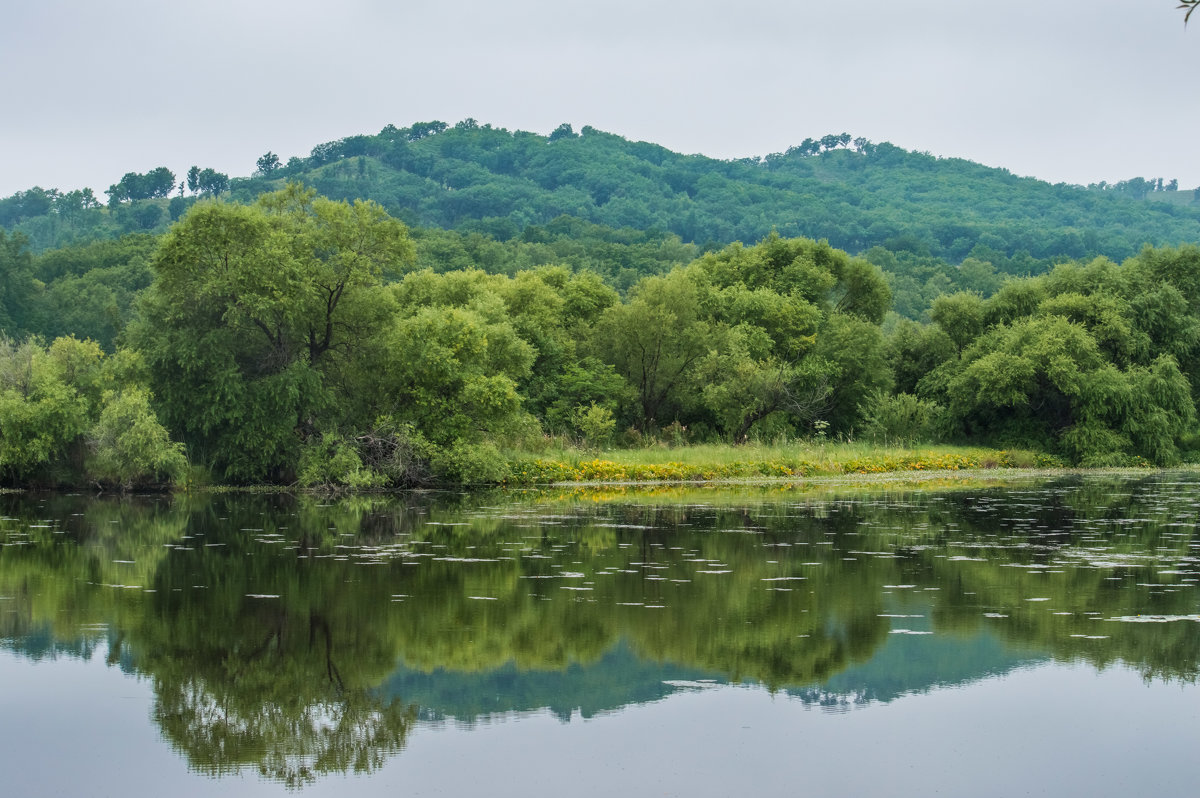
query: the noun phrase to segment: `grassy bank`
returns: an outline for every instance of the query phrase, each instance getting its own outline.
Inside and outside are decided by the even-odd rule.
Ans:
[[[568,482],[672,482],[741,479],[787,478],[914,471],[950,471],[998,468],[1058,468],[1064,465],[1058,458],[1036,452],[952,446],[931,446],[915,448],[889,448],[857,443],[819,442],[784,446],[748,445],[701,445],[672,448],[615,449],[598,452],[566,448],[537,453],[510,453],[508,485],[529,485]]]

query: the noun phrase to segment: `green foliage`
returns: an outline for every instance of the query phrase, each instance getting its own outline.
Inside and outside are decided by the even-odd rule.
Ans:
[[[934,308],[939,326],[956,331],[962,356],[939,365],[918,383],[922,394],[945,403],[960,434],[986,436],[1004,443],[1051,441],[1073,461],[1088,465],[1126,463],[1132,456],[1160,464],[1176,463],[1195,417],[1193,361],[1196,343],[1196,316],[1187,308],[1181,289],[1195,279],[1190,253],[1155,253],[1148,251],[1121,267],[1100,258],[1085,264],[1063,264],[1044,277],[1011,282],[985,303],[967,294],[940,298]]]
[[[502,483],[510,474],[509,463],[493,443],[473,443],[462,440],[458,440],[436,449],[430,459],[432,469],[439,477],[452,482],[470,485],[475,484]]]
[[[269,151],[256,160],[256,173],[263,176],[270,175],[281,167],[280,161],[277,155]]]
[[[644,432],[684,413],[695,398],[689,381],[695,366],[714,343],[721,331],[713,322],[704,317],[696,287],[685,272],[677,271],[665,277],[647,278],[636,286],[628,303],[611,306],[598,321],[594,340],[603,343],[603,353],[598,346],[594,352],[611,363],[635,391],[636,399],[632,420]]]
[[[657,227],[692,242],[758,240],[777,227],[784,236],[826,237],[835,246],[859,252],[881,245],[966,263],[959,287],[990,294],[1000,273],[1023,274],[1029,261],[1043,266],[1050,256],[1082,257],[1101,252],[1120,259],[1134,253],[1144,239],[1164,243],[1195,239],[1195,213],[1066,185],[1052,186],[960,160],[941,159],[859,139],[844,146],[795,147],[783,153],[731,162],[676,154],[651,144],[630,141],[585,126],[579,136],[562,125],[548,137],[475,125],[388,127],[375,136],[356,136],[316,147],[311,158],[288,167],[332,197],[372,196],[410,221],[449,227],[468,225],[478,220],[508,218],[521,230],[530,224],[542,225],[564,212],[607,226]]]
[[[187,174],[187,188],[194,193],[210,196],[215,196],[226,192],[230,186],[230,180],[228,175],[218,172],[211,168],[200,169],[196,166],[192,166]]]
[[[107,392],[97,423],[88,432],[89,457],[86,468],[95,480],[127,490],[138,486],[179,482],[184,475],[188,465],[182,444],[170,440],[168,432],[158,421],[151,407],[149,393],[132,386],[117,393]]]
[[[572,413],[572,422],[587,444],[596,448],[606,445],[609,441],[616,426],[616,422],[610,409],[592,402],[589,406],[577,405]]]
[[[829,363],[829,395],[823,417],[831,423],[833,432],[848,432],[861,421],[860,398],[880,389],[891,389],[891,372],[885,359],[884,340],[879,327],[858,317],[835,313],[829,317],[818,339],[814,354]]]
[[[717,430],[729,440],[744,441],[754,426],[804,424],[818,415],[831,415],[842,430],[855,424],[858,408],[848,398],[860,381],[887,383],[886,368],[879,359],[881,341],[877,326],[887,302],[888,288],[877,268],[820,242],[784,239],[774,234],[752,248],[735,244],[662,278],[648,278],[634,287],[627,303],[610,308],[597,325],[592,346],[608,360],[637,393],[636,414],[625,417],[645,433],[664,425],[667,419],[698,429]]]
[[[633,396],[627,382],[613,367],[594,356],[588,355],[575,362],[567,362],[541,397],[545,407],[543,422],[550,430],[563,430],[574,427],[574,415],[576,407],[597,405],[607,409],[614,415],[632,402]]]
[[[122,202],[168,197],[175,188],[175,174],[165,167],[159,167],[144,174],[134,172],[126,173],[118,183],[110,186],[108,192],[110,208]]]
[[[433,478],[481,480],[504,472],[493,452],[551,435],[580,433],[593,447],[607,442],[618,425],[645,441],[749,441],[867,434],[910,441],[946,435],[1007,445],[1046,447],[1075,462],[1176,461],[1191,450],[1200,359],[1200,248],[1146,249],[1122,265],[1103,258],[1064,263],[1040,277],[1014,278],[1011,271],[1029,265],[986,237],[969,248],[960,268],[949,267],[919,235],[897,232],[859,259],[826,243],[772,233],[757,244],[699,250],[670,235],[615,229],[562,214],[538,223],[495,217],[471,230],[421,232],[413,246],[405,226],[373,202],[335,202],[293,183],[243,206],[201,199],[159,241],[146,235],[64,248],[32,258],[19,234],[5,240],[12,295],[24,296],[9,327],[59,339],[42,353],[9,362],[10,384],[35,386],[9,396],[13,444],[5,480],[54,479],[85,472],[86,438],[113,394],[131,419],[144,396],[197,464],[227,479],[361,487],[421,484]],[[386,148],[367,136],[313,153],[325,178],[373,180],[386,156],[420,169],[418,152],[434,146],[440,157],[481,137],[509,136],[477,126],[432,126],[413,138],[396,130]],[[590,147],[623,149],[622,143],[586,128],[580,136],[561,134],[549,150],[535,137],[521,139],[525,169],[539,162],[545,184],[573,203],[560,169],[584,163]],[[885,315],[893,296],[913,313],[938,292],[926,325]],[[94,455],[113,484],[160,478],[142,459],[127,476]],[[803,157],[811,168],[879,150],[849,152],[839,144]],[[487,177],[465,168],[439,177],[467,188]],[[671,159],[667,152],[636,147],[636,158]],[[100,344],[59,336],[75,329]],[[105,360],[120,341],[132,348]],[[604,278],[630,288],[623,298]],[[691,186],[684,170],[671,178]]]
[[[944,424],[944,410],[941,406],[908,393],[889,394],[883,391],[877,390],[869,396],[862,412],[864,423],[863,433],[872,437],[877,436],[885,442],[893,441],[909,446],[922,442],[935,442]]]
[[[57,339],[48,349],[35,340],[16,345],[7,340],[0,341],[0,477],[5,482],[68,481],[77,476],[83,452],[83,438],[99,409],[102,386],[101,353],[97,345],[73,339]]]
[[[899,393],[915,393],[920,379],[944,362],[956,357],[957,351],[952,339],[939,325],[921,325],[903,318],[897,322],[887,339],[885,347],[885,357],[891,365],[895,382],[895,390]]]
[[[391,307],[378,287],[385,264],[401,264],[412,255],[405,228],[372,203],[338,204],[292,184],[280,192],[266,195],[253,207],[207,202],[194,206],[164,240],[154,262],[156,281],[143,297],[140,322],[132,328],[130,338],[145,355],[155,394],[169,427],[230,478],[239,482],[283,478],[296,467],[300,444],[328,407],[327,383],[353,371],[358,350],[391,314]]]
[[[33,279],[32,258],[27,248],[28,239],[20,233],[8,234],[0,228],[0,335],[13,336],[27,329],[31,321],[27,316],[31,299],[35,290]]]
[[[629,141],[586,125],[580,132],[562,125],[547,137],[464,120],[458,124],[428,122],[317,144],[308,158],[293,158],[285,166],[269,151],[256,161],[254,177],[232,179],[210,168],[191,167],[184,181],[193,196],[228,196],[248,204],[285,180],[304,181],[332,199],[371,199],[411,225],[438,228],[422,235],[420,265],[441,271],[469,266],[507,274],[552,263],[593,269],[620,290],[731,241],[759,241],[775,229],[786,238],[825,239],[834,247],[862,254],[885,269],[896,313],[921,320],[936,295],[966,289],[989,297],[1007,277],[1041,273],[1063,259],[1128,258],[1144,244],[1175,245],[1200,239],[1200,213],[1193,202],[1148,202],[1155,197],[1187,198],[1143,178],[1092,187],[1047,184],[958,159],[940,158],[842,134],[809,139],[780,153],[729,161],[676,153],[651,143]],[[144,175],[129,172],[113,188],[118,207],[106,210],[89,189],[65,192],[35,187],[0,200],[0,227],[26,234],[34,252],[139,230],[161,231],[184,211],[184,197],[166,198],[175,177],[162,167]],[[841,309],[872,317],[886,302]]]
[[[312,437],[300,451],[297,481],[302,487],[310,488],[362,490],[380,487],[385,484],[385,477],[365,467],[355,447],[334,434]]]
[[[38,367],[27,394],[9,388],[0,393],[0,475],[9,484],[33,481],[43,476],[48,467],[71,456],[70,449],[88,429],[87,402],[72,388],[45,374]]]
[[[930,310],[930,317],[949,337],[959,351],[978,336],[983,327],[984,304],[982,298],[977,294],[966,292],[960,292],[953,294],[940,296],[935,299]]]
[[[475,437],[480,433],[503,436],[520,424],[523,415],[516,382],[527,374],[533,358],[532,349],[515,332],[507,321],[489,321],[486,310],[460,307],[428,306],[399,317],[385,336],[377,367],[366,377],[376,412],[411,422],[432,442],[439,445]]]
[[[8,483],[80,484],[86,480],[126,488],[142,485],[170,483],[182,477],[186,464],[181,444],[172,443],[152,410],[148,393],[138,383],[136,357],[123,352],[106,359],[96,342],[60,337],[48,347],[33,339],[19,345],[0,338],[0,481]]]

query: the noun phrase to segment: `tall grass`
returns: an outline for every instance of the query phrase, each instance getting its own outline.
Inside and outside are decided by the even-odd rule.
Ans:
[[[727,479],[797,477],[851,473],[876,473],[1018,467],[1022,468],[1062,466],[1055,458],[1034,452],[942,445],[907,447],[874,445],[864,442],[841,442],[815,440],[770,444],[754,443],[743,445],[702,444],[671,447],[659,444],[647,447],[588,450],[551,440],[539,451],[509,452],[510,469],[509,482],[519,484],[578,481],[618,482],[625,481],[698,481]]]
[[[979,453],[987,450],[976,447],[942,446],[895,447],[875,446],[868,442],[801,442],[783,445],[752,443],[736,446],[724,444],[703,444],[670,448],[662,447],[627,449],[612,449],[592,454],[582,453],[581,460],[597,457],[621,464],[654,464],[668,462],[677,462],[690,465],[714,464],[719,465],[735,462],[788,460],[797,459],[818,463],[836,463],[872,456],[902,456],[916,453],[957,454]]]

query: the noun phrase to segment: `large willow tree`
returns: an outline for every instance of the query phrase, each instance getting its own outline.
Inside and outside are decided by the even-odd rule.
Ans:
[[[317,429],[330,402],[329,385],[352,357],[361,338],[377,327],[390,310],[379,287],[382,268],[411,260],[412,249],[405,226],[373,202],[334,202],[294,184],[247,207],[209,201],[196,205],[166,236],[154,260],[155,282],[142,298],[140,319],[130,330],[131,341],[145,356],[163,418],[174,434],[230,479],[245,481],[284,478],[295,465],[302,441]]]

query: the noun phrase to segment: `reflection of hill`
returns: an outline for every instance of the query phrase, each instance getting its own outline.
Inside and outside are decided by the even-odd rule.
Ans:
[[[22,629],[17,634],[7,628],[0,629],[0,648],[34,661],[53,660],[61,657],[87,660],[91,658],[99,646],[96,638],[82,637],[64,640],[57,637],[48,625],[43,624],[33,628]]]
[[[677,690],[668,681],[712,679],[724,682],[722,675],[686,667],[640,660],[623,641],[612,648],[596,661],[585,665],[574,663],[561,670],[526,670],[510,664],[488,671],[469,673],[442,669],[426,672],[401,666],[380,687],[389,696],[398,696],[419,706],[425,719],[453,719],[468,725],[493,715],[548,709],[561,720],[568,721],[577,710],[585,719],[633,704],[649,703],[665,697]]]
[[[674,664],[643,661],[622,641],[593,663],[573,665],[558,671],[519,669],[514,663],[485,672],[468,673],[441,669],[428,673],[401,666],[380,686],[387,697],[399,697],[420,707],[423,721],[452,719],[467,726],[497,715],[547,710],[566,723],[577,712],[584,718],[638,704],[654,702],[698,683],[727,684],[725,675]],[[1045,661],[1048,657],[1015,651],[987,630],[968,637],[894,634],[864,663],[853,665],[819,684],[789,688],[783,692],[806,703],[840,709],[871,702],[888,702],[905,695],[958,686],[1007,673],[1017,668]],[[894,622],[894,627],[916,630],[928,624],[907,619]]]
[[[1048,657],[1019,652],[1007,647],[993,633],[982,631],[969,638],[928,635],[893,634],[869,661],[852,666],[832,677],[818,687],[787,691],[808,703],[846,705],[872,701],[889,702],[905,695],[928,692],[934,689],[960,686],[1007,673],[1018,668],[1046,661]]]

